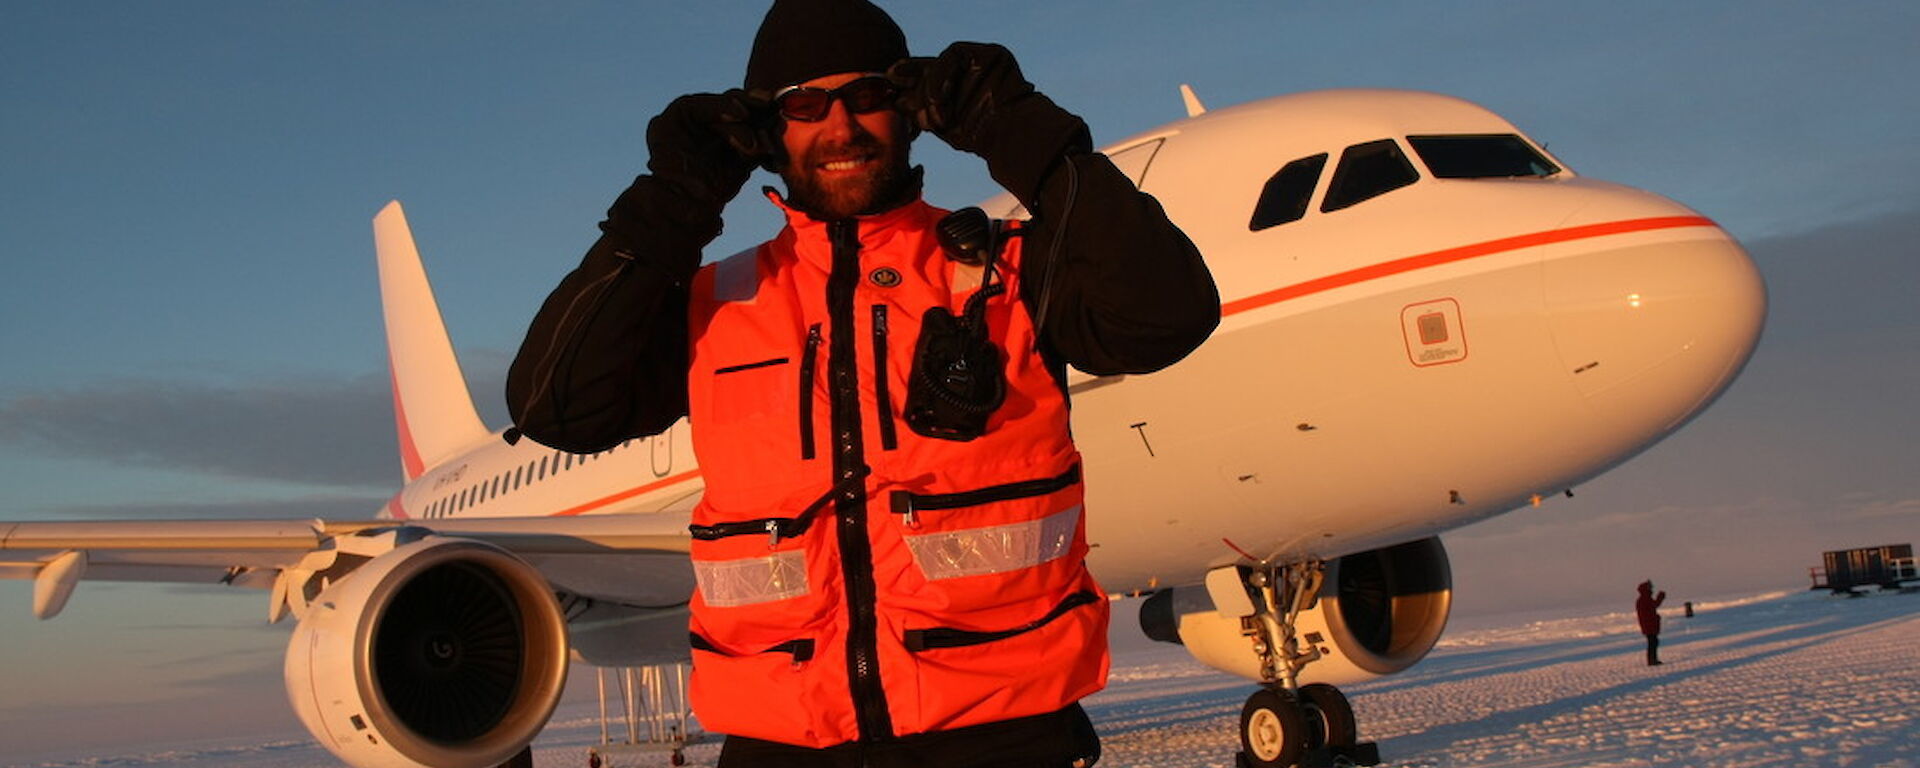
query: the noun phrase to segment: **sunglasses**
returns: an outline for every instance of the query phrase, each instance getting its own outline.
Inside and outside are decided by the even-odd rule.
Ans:
[[[795,85],[783,89],[774,96],[773,101],[780,115],[789,120],[804,122],[814,122],[824,119],[829,113],[833,100],[837,98],[843,102],[850,113],[863,114],[890,108],[897,90],[887,78],[875,75],[862,77],[832,89]]]

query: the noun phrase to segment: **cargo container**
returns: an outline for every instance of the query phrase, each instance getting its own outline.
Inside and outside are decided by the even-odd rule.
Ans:
[[[1811,590],[1828,589],[1837,594],[1853,594],[1858,587],[1877,586],[1883,589],[1896,589],[1910,581],[1920,581],[1920,569],[1916,568],[1912,544],[1906,543],[1823,552],[1823,565],[1809,569],[1812,582]]]

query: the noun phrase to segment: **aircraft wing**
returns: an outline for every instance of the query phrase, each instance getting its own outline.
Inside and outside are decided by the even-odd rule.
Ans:
[[[328,562],[358,536],[402,527],[423,528],[438,535],[483,541],[511,552],[537,566],[555,586],[577,595],[621,602],[655,603],[667,584],[691,584],[686,516],[662,514],[564,517],[517,517],[450,519],[428,521],[210,520],[39,522],[0,522],[0,578],[35,580],[35,614],[44,619],[57,614],[79,580],[95,580],[217,584],[272,589],[283,572],[311,566],[315,553],[324,553]],[[605,565],[618,562],[622,567],[610,572]],[[633,594],[626,585],[646,590]]]

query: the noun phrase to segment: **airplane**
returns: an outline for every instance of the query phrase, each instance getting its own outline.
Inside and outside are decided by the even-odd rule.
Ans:
[[[1693,419],[1733,382],[1755,348],[1766,316],[1766,286],[1743,247],[1707,217],[1654,193],[1581,176],[1493,111],[1449,95],[1373,88],[1303,92],[1210,111],[1184,86],[1188,117],[1103,149],[1199,246],[1223,294],[1222,325],[1189,359],[1155,375],[1070,376],[1074,433],[1085,462],[1091,569],[1112,597],[1145,595],[1139,624],[1148,637],[1181,644],[1200,662],[1259,684],[1241,713],[1242,764],[1269,768],[1331,759],[1378,763],[1337,685],[1400,672],[1427,656],[1447,625],[1452,586],[1442,532],[1550,498],[1629,459]],[[601,667],[670,662],[687,658],[688,514],[704,487],[685,423],[589,456],[554,451],[479,421],[399,202],[373,219],[405,486],[370,520],[0,522],[0,576],[33,580],[36,617],[57,615],[81,579],[217,582],[269,591],[269,621],[296,617],[284,668],[290,702],[315,738],[350,766],[488,767],[523,755],[556,706],[572,656]],[[981,205],[997,217],[1025,215],[1005,194]]]

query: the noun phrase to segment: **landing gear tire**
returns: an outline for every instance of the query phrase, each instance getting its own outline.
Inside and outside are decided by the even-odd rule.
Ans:
[[[1240,736],[1246,763],[1254,768],[1290,768],[1297,765],[1307,746],[1308,727],[1301,706],[1287,693],[1264,687],[1252,694],[1244,705],[1240,720]]]
[[[1353,746],[1357,741],[1357,731],[1353,712],[1347,698],[1336,688],[1328,684],[1315,683],[1302,686],[1298,692],[1299,705],[1303,711],[1306,728],[1308,749],[1326,746]]]

